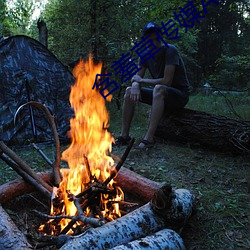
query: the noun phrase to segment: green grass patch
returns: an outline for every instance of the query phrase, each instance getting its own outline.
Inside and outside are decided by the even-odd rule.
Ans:
[[[214,95],[206,96],[202,95],[198,94],[199,95],[191,96],[187,107],[188,108],[206,112],[217,115],[220,115],[232,118],[239,118],[243,120],[250,120],[250,96],[246,95],[230,95],[230,94],[222,96],[223,95],[219,95],[213,96]]]

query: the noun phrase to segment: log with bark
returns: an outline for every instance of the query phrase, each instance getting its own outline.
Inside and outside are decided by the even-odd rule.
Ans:
[[[5,211],[0,204],[0,249],[11,250],[25,250],[32,249],[32,248],[25,237],[24,236],[18,229],[9,216]]]
[[[250,121],[247,121],[209,114],[204,112],[196,111],[188,109],[183,109],[173,113],[164,115],[158,127],[155,136],[168,140],[173,140],[188,143],[192,145],[200,144],[208,148],[226,152],[245,153],[250,153]]]
[[[190,191],[183,189],[172,191],[171,187],[166,185],[156,192],[151,202],[149,202],[141,207],[126,215],[97,228],[92,228],[80,235],[71,238],[60,248],[61,250],[80,249],[109,249],[119,245],[127,243],[157,232],[165,228],[175,228],[184,226],[187,220],[192,214],[193,207],[195,204],[195,198]]]
[[[132,195],[143,203],[149,202],[152,198],[156,190],[162,186],[161,184],[148,179],[126,168],[122,167],[115,178],[115,180],[123,190],[124,192]],[[0,203],[5,204],[9,201],[25,193],[31,192],[35,190],[33,186],[21,179],[17,179],[12,181],[11,181],[0,186]],[[42,173],[38,173],[38,176],[43,180],[48,183],[53,182],[53,173],[50,171]]]
[[[173,250],[184,250],[186,249],[183,241],[179,234],[177,234],[174,230],[168,229],[164,229],[155,233],[140,239],[123,244],[115,247],[110,250],[146,250],[144,249],[151,250],[166,250],[164,249]]]
[[[7,203],[15,198],[20,196],[26,193],[30,193],[34,191],[36,191],[35,190],[34,186],[19,178],[4,184],[0,186],[0,204],[7,204]],[[53,180],[53,174],[51,171],[47,171],[49,172],[37,173],[37,174],[42,180],[48,183],[51,183]]]

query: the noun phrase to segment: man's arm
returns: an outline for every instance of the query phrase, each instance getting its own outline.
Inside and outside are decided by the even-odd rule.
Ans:
[[[135,102],[139,101],[140,97],[140,83],[135,80],[135,77],[138,77],[139,79],[143,79],[143,78],[145,74],[146,68],[144,67],[143,66],[131,80],[132,83],[130,95],[131,100],[135,101]]]
[[[154,86],[157,84],[162,84],[167,86],[171,86],[172,84],[173,79],[176,65],[165,65],[164,74],[163,78],[153,79],[149,79],[145,78],[145,79],[143,78],[144,74],[139,74],[141,73],[141,69],[132,79],[132,81],[136,82],[140,84],[144,84],[146,86]],[[144,73],[145,73],[145,67],[144,69]]]

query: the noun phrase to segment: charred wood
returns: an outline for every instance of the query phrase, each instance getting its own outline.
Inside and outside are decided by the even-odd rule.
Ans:
[[[124,163],[134,143],[135,139],[133,138],[132,138],[123,155],[115,168],[115,169],[105,181],[104,184],[107,185],[117,174],[120,169]]]

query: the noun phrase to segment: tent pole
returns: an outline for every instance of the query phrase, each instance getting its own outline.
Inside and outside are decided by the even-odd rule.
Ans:
[[[29,110],[31,121],[32,130],[34,139],[34,142],[37,142],[37,132],[35,122],[33,110],[32,106],[29,103],[28,107],[29,105]],[[29,86],[29,82],[27,78],[25,78],[25,85],[27,94],[28,102],[32,101],[31,100],[30,97]]]

